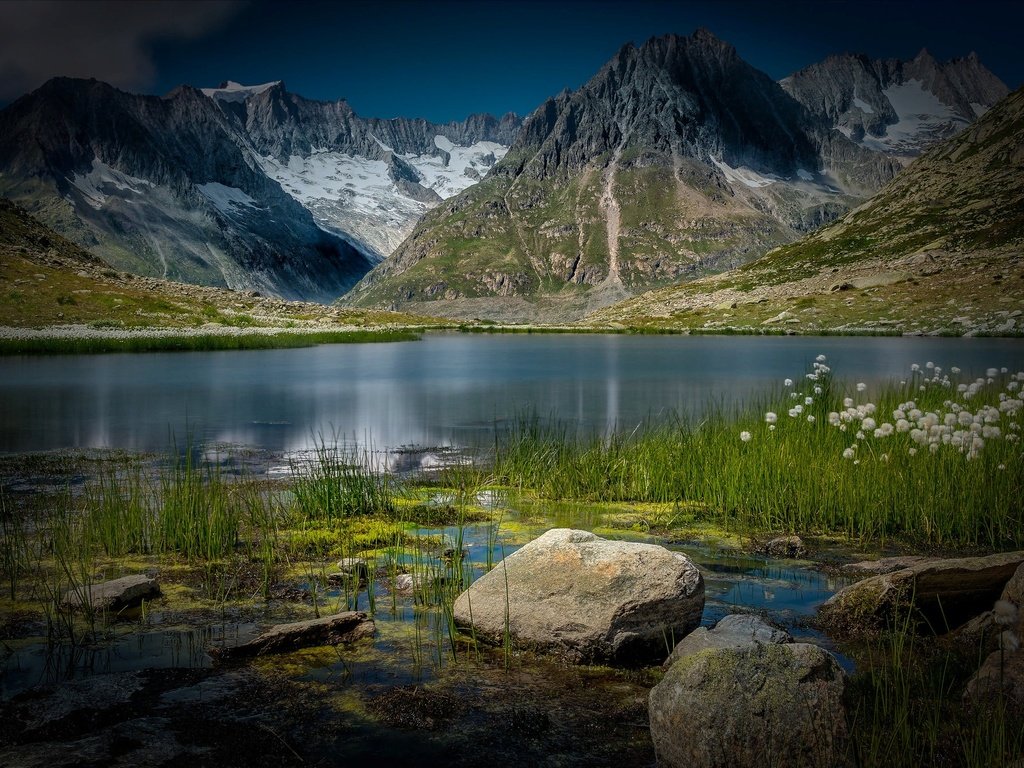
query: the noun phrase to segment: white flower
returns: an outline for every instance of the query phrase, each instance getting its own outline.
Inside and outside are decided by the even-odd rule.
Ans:
[[[815,386],[813,389],[814,394],[818,395],[822,394],[823,390],[820,386]]]
[[[876,428],[876,422],[873,418],[867,417],[862,420],[862,428],[869,431]]]
[[[855,436],[857,440],[861,440],[865,439],[865,433],[862,431],[858,431]]]
[[[853,459],[855,455],[855,452],[853,448],[846,448],[842,455],[844,459]]]
[[[1018,615],[1018,608],[1011,601],[999,599],[993,606],[994,623],[1004,626],[1011,626],[1017,623]]]
[[[856,388],[858,392],[863,392],[867,389],[867,385],[863,382],[859,382],[858,384],[857,382]]]
[[[808,396],[804,398],[804,404],[809,406],[813,404],[814,400],[813,401],[813,397]]]
[[[821,363],[826,362],[827,358],[824,354],[819,354],[816,358],[816,362]]]
[[[850,408],[854,406],[854,402],[852,398],[846,397],[843,401],[843,408]]]
[[[752,438],[752,434],[748,431],[742,431],[740,434],[740,438],[742,442],[749,442]]]
[[[774,424],[770,424],[768,428],[769,428],[770,431],[774,431],[776,429],[776,425]]]
[[[789,387],[793,386],[793,379],[787,377],[784,381],[784,386]]]
[[[899,419],[896,423],[895,427],[896,431],[901,433],[905,433],[909,431],[911,427],[910,423],[905,419]]]
[[[961,370],[960,368],[956,366],[952,366],[950,370],[954,374],[958,374],[962,371]]]
[[[918,372],[920,369],[920,365],[916,363],[915,363],[911,365],[911,371],[914,372]]]
[[[933,369],[935,368],[935,364],[933,362],[929,361],[925,363],[925,367],[928,369]]]
[[[765,415],[765,420],[767,424],[773,425],[776,423],[778,418],[776,413],[772,412],[767,412]]]
[[[796,407],[794,407],[788,411],[788,415],[792,418],[796,418],[799,415],[800,411],[798,411]]]
[[[915,456],[917,453],[917,449],[913,447],[912,447],[908,449],[908,454],[911,456]]]
[[[808,422],[813,424],[815,422],[815,418],[813,415],[809,415],[806,417]]]
[[[999,370],[995,368],[988,368],[986,371],[986,376],[989,378],[993,378],[999,375]]]

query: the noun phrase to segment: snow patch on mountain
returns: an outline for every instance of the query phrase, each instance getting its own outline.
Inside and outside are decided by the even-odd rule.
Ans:
[[[142,194],[142,187],[153,187],[152,182],[125,174],[94,158],[89,173],[85,174],[76,174],[69,180],[76,189],[82,193],[85,202],[96,210],[100,210],[114,191],[127,191],[136,194]]]
[[[778,179],[768,177],[758,173],[751,169],[744,166],[734,168],[723,161],[710,157],[711,161],[725,176],[727,180],[732,184],[740,183],[751,188],[759,188],[768,186],[777,182]]]
[[[883,94],[892,106],[898,118],[898,122],[887,126],[881,136],[864,135],[860,143],[877,151],[895,154],[913,154],[920,150],[923,138],[926,142],[949,135],[965,127],[969,123],[951,107],[945,104],[919,80],[912,79],[900,84],[891,86],[883,90]]]
[[[410,197],[390,178],[388,162],[339,152],[315,150],[309,156],[291,155],[285,164],[272,156],[254,157],[265,174],[279,183],[286,192],[309,210],[320,226],[349,240],[377,261],[391,254],[410,233],[418,220],[432,205]],[[396,155],[417,171],[422,187],[434,190],[442,199],[458,194],[479,181],[495,163],[507,154],[508,146],[483,140],[470,146],[457,145],[439,134],[433,141],[441,152],[437,155],[405,153]],[[374,135],[374,139],[385,152],[393,150]]]
[[[427,209],[426,205],[403,194],[389,176],[387,164],[383,161],[335,152],[315,152],[307,157],[292,155],[285,164],[269,156],[256,158],[265,174],[280,184],[285,191],[310,211],[317,223],[327,230],[345,237],[377,260],[391,253],[404,238]]]
[[[235,215],[245,208],[259,208],[257,202],[243,190],[215,182],[197,185],[197,189],[219,210],[226,215]]]
[[[448,156],[418,155],[407,154],[401,156],[421,174],[423,186],[433,189],[441,198],[446,199],[465,190],[484,177],[491,167],[505,156],[509,148],[494,142],[482,141],[469,146],[457,146],[444,136],[438,135],[434,137],[434,145]]]
[[[248,97],[259,94],[274,86],[279,85],[281,81],[274,81],[258,85],[246,86],[233,81],[226,81],[217,88],[208,88],[200,89],[202,93],[208,97],[227,102],[244,102]]]

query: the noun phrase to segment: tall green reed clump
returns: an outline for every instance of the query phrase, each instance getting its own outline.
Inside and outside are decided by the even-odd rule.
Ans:
[[[999,547],[1024,545],[1024,510],[1019,501],[1024,490],[1024,469],[1019,438],[1024,407],[1019,395],[1024,376],[990,368],[985,377],[962,381],[956,368],[945,374],[937,366],[914,366],[906,380],[869,391],[864,384],[841,386],[821,357],[804,377],[773,388],[748,407],[729,410],[717,408],[695,425],[678,418],[648,423],[628,435],[581,437],[535,419],[522,419],[497,441],[494,470],[498,480],[534,490],[548,497],[609,501],[690,502],[702,519],[729,529],[842,533],[860,539],[882,540],[892,538],[939,546]]]
[[[916,633],[912,617],[908,614],[871,640],[850,683],[849,712],[854,765],[891,768],[937,765],[963,766],[970,768],[1011,765],[1024,748],[1024,712],[1007,698],[996,698],[980,702],[964,700],[962,693],[967,676],[977,667],[976,653],[937,644]]]
[[[174,450],[164,466],[148,477],[139,465],[127,464],[111,467],[85,487],[85,507],[89,531],[101,548],[110,556],[122,556],[129,553],[177,553],[188,559],[217,559],[233,552],[239,540],[244,505],[214,464],[198,460],[193,448],[189,447],[182,455]]]
[[[293,489],[296,510],[301,520],[307,523],[333,523],[350,517],[380,513],[392,514],[394,510],[395,479],[381,468],[369,449],[360,454],[345,448],[336,441],[330,444],[321,439],[315,448],[311,461],[292,462],[292,473],[296,478]]]

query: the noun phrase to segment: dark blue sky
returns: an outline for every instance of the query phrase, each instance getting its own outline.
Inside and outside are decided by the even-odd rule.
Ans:
[[[911,58],[924,46],[941,60],[976,50],[982,61],[1013,89],[1024,83],[1024,58],[1019,54],[1020,32],[1024,27],[1024,2],[907,2],[864,0],[669,2],[584,2],[580,0],[532,0],[480,2],[274,2],[228,2],[190,22],[185,15],[200,15],[200,3],[139,4],[178,26],[164,35],[153,17],[139,21],[134,43],[141,63],[127,63],[106,78],[99,62],[115,44],[95,45],[93,60],[60,62],[66,47],[55,43],[50,69],[60,73],[117,80],[128,89],[162,94],[181,82],[208,87],[228,78],[249,84],[284,78],[290,90],[315,99],[346,98],[357,112],[370,117],[421,116],[436,120],[460,119],[472,111],[527,113],[564,87],[576,88],[588,79],[624,43],[670,32],[688,34],[701,25],[735,45],[741,56],[776,79],[838,51],[863,52],[875,57]],[[123,6],[99,1],[89,15],[115,27],[128,28]],[[0,79],[17,69],[0,60]],[[0,22],[9,11],[13,4],[0,3]],[[25,14],[35,13],[40,4],[25,3]]]

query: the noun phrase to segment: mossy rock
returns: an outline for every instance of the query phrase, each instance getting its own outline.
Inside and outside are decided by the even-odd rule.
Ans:
[[[846,676],[830,653],[812,644],[789,644],[758,644],[742,649],[709,649],[682,659],[670,667],[662,681],[650,692],[649,707],[651,734],[661,766],[692,768],[777,768],[813,766],[847,766],[848,735],[843,700]]]

